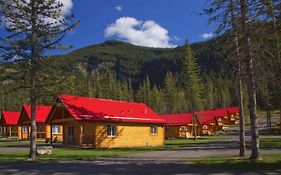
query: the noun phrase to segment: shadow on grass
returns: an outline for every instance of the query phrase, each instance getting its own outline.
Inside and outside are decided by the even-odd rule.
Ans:
[[[212,157],[201,159],[196,159],[189,162],[188,164],[195,167],[201,167],[218,168],[224,170],[230,170],[234,169],[236,170],[257,171],[266,171],[268,170],[281,173],[281,154],[276,154],[278,155],[265,155],[263,160],[253,161],[246,158],[234,157]]]
[[[225,174],[232,174],[236,175],[241,174],[248,174],[247,171],[235,170],[223,170],[216,168],[204,168],[190,167],[185,164],[169,163],[161,163],[145,161],[131,162],[133,161],[78,161],[74,162],[64,162],[66,163],[58,162],[26,162],[19,164],[15,163],[5,164],[0,164],[0,172],[4,174],[35,174],[33,173],[45,175],[54,174],[81,174],[85,175],[96,174],[106,174],[129,175],[133,174],[140,175],[147,174],[145,175],[166,174],[195,174],[199,175],[218,174],[218,173]]]

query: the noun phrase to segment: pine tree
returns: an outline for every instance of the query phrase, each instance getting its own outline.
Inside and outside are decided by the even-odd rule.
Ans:
[[[182,79],[184,88],[186,92],[185,94],[187,99],[191,101],[191,107],[192,111],[199,110],[203,109],[202,104],[202,96],[201,98],[202,92],[199,68],[195,58],[194,53],[189,45],[185,45],[187,46],[184,46],[184,52],[182,60]]]
[[[29,85],[31,109],[31,128],[30,147],[29,160],[36,160],[36,118],[35,114],[37,99],[37,90],[38,82],[36,81],[38,78],[38,72],[40,60],[44,58],[44,53],[49,50],[63,48],[60,43],[65,36],[66,32],[71,30],[77,23],[72,24],[72,15],[63,16],[62,11],[63,4],[60,3],[56,0],[31,0],[27,1],[23,0],[0,0],[0,10],[1,16],[0,23],[3,24],[8,34],[5,39],[1,39],[2,58],[11,61],[23,63],[23,69],[17,72],[29,70],[28,74],[30,79]]]
[[[199,71],[199,67],[197,63],[193,52],[190,46],[187,45],[184,47],[184,51],[182,61],[182,77],[187,99],[191,101],[191,110],[193,114],[193,119],[194,137],[195,141],[197,139],[196,135],[197,135],[196,131],[195,122],[194,123],[195,119],[194,111],[197,110],[201,110],[202,108],[202,99],[201,95],[202,95],[201,85]]]
[[[176,83],[174,79],[175,79],[172,73],[171,72],[167,72],[164,82],[164,86],[163,90],[165,95],[164,94],[165,98],[166,108],[166,113],[173,113],[177,112],[177,94],[178,93],[177,90]]]

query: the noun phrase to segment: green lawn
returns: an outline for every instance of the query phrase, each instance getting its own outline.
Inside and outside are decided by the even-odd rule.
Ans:
[[[53,151],[54,152],[50,155],[38,155],[38,161],[48,161],[53,160],[51,161],[72,160],[93,160],[98,157],[108,157],[124,155],[143,152],[151,150],[149,148],[145,148],[117,149],[89,149],[67,148],[54,148]],[[23,161],[27,159],[28,155],[28,150],[26,151],[11,151],[1,152],[0,150],[0,162],[12,162]]]
[[[188,147],[195,146],[199,144],[210,143],[214,142],[225,141],[223,140],[230,137],[224,136],[204,136],[206,137],[201,136],[203,137],[198,137],[197,140],[191,139],[193,138],[185,139],[169,139],[164,142],[166,148],[173,148],[184,147]]]
[[[261,137],[260,140],[260,148],[268,148],[277,149],[281,149],[281,137],[276,137],[264,136],[266,137]],[[249,141],[246,142],[247,147],[250,147],[251,146],[251,142]]]
[[[281,172],[281,154],[275,154],[273,155],[262,155],[263,160],[256,161],[252,161],[247,158],[233,157],[226,156],[224,157],[212,157],[196,159],[192,160],[188,163],[190,166],[203,167],[218,168],[227,170],[228,169],[250,170],[257,171],[264,171],[269,170],[274,171]]]

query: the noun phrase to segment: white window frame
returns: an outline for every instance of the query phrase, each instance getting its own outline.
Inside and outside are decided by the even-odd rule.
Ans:
[[[116,137],[117,135],[117,126],[114,124],[107,124],[106,127],[106,135],[110,137]]]
[[[52,125],[52,134],[60,134],[61,132],[60,125]]]
[[[22,126],[22,132],[23,134],[27,134],[28,132],[28,126]]]
[[[157,125],[151,125],[150,128],[150,134],[153,135],[157,135],[158,131]]]

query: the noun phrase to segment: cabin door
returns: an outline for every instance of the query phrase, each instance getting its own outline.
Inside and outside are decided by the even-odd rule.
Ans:
[[[67,129],[67,139],[66,137],[67,144],[72,145],[74,144],[74,127],[72,126],[68,126]]]

